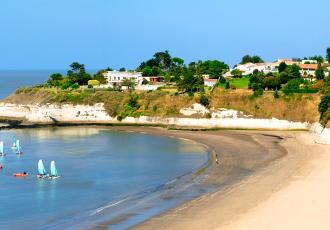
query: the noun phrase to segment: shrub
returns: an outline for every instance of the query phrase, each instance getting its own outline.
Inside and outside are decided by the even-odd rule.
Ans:
[[[97,80],[89,80],[88,82],[88,86],[92,85],[90,86],[96,86],[100,85],[100,82]]]
[[[329,119],[325,119],[325,113],[329,110],[330,106],[330,95],[326,95],[321,98],[321,101],[318,108],[320,114],[320,118],[321,124],[325,126],[327,123]]]
[[[200,99],[200,104],[204,105],[202,106],[208,107],[209,105],[209,99],[203,94],[201,94]]]
[[[278,90],[275,90],[274,94],[274,98],[277,99],[280,97]]]
[[[264,91],[262,88],[256,88],[258,89],[254,90],[253,96],[256,97],[262,96]]]

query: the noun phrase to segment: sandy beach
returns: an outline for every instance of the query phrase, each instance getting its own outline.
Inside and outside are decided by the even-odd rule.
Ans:
[[[213,184],[218,187],[218,191],[201,197],[182,205],[159,216],[153,218],[138,225],[133,229],[223,229],[227,230],[240,229],[329,229],[330,221],[328,217],[330,212],[330,200],[329,196],[330,188],[330,150],[329,146],[314,143],[315,136],[307,132],[263,131],[210,131],[204,132],[170,131],[154,128],[143,128],[145,132],[161,135],[169,135],[191,139],[207,145],[221,155],[221,164],[212,166],[212,170],[204,184]],[[142,128],[131,128],[136,131]]]

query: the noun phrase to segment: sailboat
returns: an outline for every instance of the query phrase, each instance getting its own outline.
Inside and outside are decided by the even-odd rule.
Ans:
[[[16,141],[16,136],[13,136],[13,144],[11,148],[13,149],[11,150],[16,150],[16,143],[17,139]]]
[[[48,176],[48,174],[47,174],[42,160],[40,159],[38,162],[38,173],[37,177],[41,179],[49,177]]]
[[[16,154],[20,155],[24,153],[21,151],[20,141],[18,140],[16,140]]]
[[[4,142],[2,141],[0,141],[0,156],[5,156],[4,149]]]
[[[60,177],[58,174],[55,163],[55,161],[51,161],[50,168],[50,173],[51,171],[50,175],[50,179],[56,179]]]

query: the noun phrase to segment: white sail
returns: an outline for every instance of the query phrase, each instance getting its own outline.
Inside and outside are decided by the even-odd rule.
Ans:
[[[4,144],[2,140],[0,143],[0,154],[4,154]]]
[[[21,150],[20,144],[20,141],[18,140],[16,140],[16,150],[19,154]]]
[[[56,177],[58,176],[58,173],[56,168],[55,161],[51,161],[50,169],[51,173],[51,176]]]
[[[46,175],[46,171],[42,160],[40,159],[38,162],[38,174],[41,175]]]

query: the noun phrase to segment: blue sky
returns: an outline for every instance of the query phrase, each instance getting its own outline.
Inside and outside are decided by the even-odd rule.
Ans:
[[[279,0],[273,1],[259,0],[156,0],[29,0],[1,0],[0,7],[0,70],[53,69],[65,69],[71,62],[76,61],[83,63],[90,69],[107,67],[118,68],[123,66],[134,69],[140,62],[150,58],[155,51],[169,50],[173,56],[178,56],[183,58],[188,62],[196,60],[217,59],[222,60],[231,65],[237,63],[244,54],[257,54],[266,60],[270,61],[279,57],[300,57],[318,54],[324,55],[326,49],[330,44],[329,14],[330,0]]]

